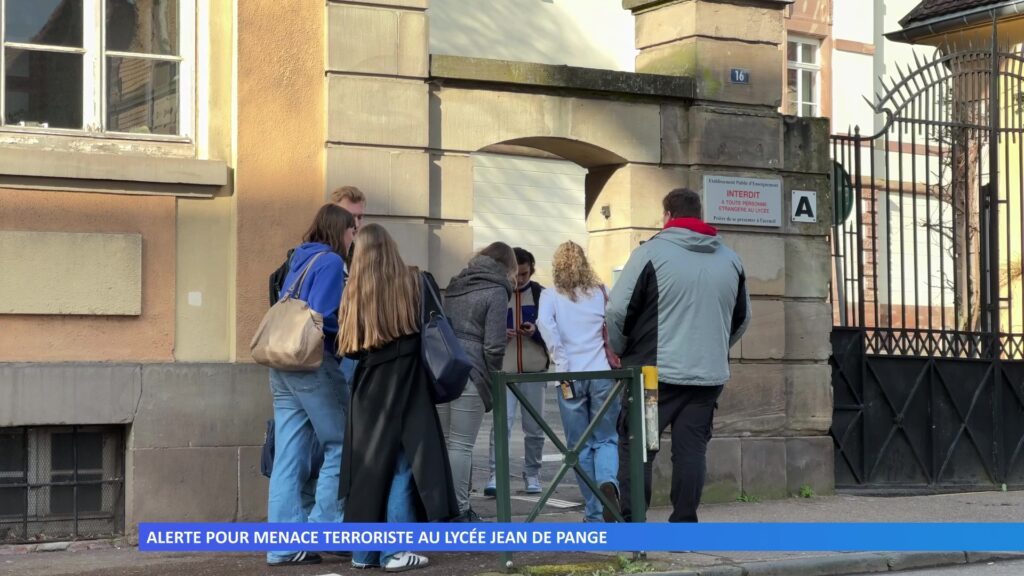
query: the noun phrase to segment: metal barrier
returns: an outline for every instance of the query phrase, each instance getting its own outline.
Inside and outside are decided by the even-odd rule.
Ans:
[[[620,402],[619,394],[625,391],[629,398],[628,407],[630,454],[630,476],[635,480],[630,483],[631,522],[646,522],[646,505],[644,491],[644,468],[647,455],[644,436],[644,405],[643,368],[637,367],[628,369],[585,372],[553,372],[522,374],[494,373],[492,379],[495,443],[497,522],[511,523],[511,505],[509,436],[506,389],[510,390],[539,425],[547,438],[559,451],[563,457],[561,466],[525,521],[533,522],[570,469],[574,470],[600,500],[603,506],[609,507],[611,503],[600,490],[595,480],[579,466],[579,454],[592,434],[597,424],[615,402]],[[554,382],[603,379],[616,381],[609,396],[575,445],[568,448],[517,387],[518,383]],[[512,568],[511,553],[506,552],[501,554],[505,568]],[[612,507],[619,522],[624,521],[620,511]]]

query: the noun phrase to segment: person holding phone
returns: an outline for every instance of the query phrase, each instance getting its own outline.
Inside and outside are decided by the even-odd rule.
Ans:
[[[536,271],[536,262],[533,254],[517,246],[514,250],[518,266],[515,289],[508,302],[507,325],[506,335],[508,340],[502,369],[507,373],[534,373],[547,371],[550,361],[545,343],[536,325],[540,297],[544,287],[531,279]],[[544,440],[543,430],[523,406],[518,406],[521,410],[521,424],[524,435],[524,456],[523,471],[524,491],[529,494],[542,493],[542,486],[540,477]],[[542,416],[546,383],[518,383],[519,389]],[[484,491],[485,496],[495,497],[496,493],[494,430],[492,426],[490,437],[490,477]],[[518,400],[510,390],[507,394],[508,433],[511,438]]]

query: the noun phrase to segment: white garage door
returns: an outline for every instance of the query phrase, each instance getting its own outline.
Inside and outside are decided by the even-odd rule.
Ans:
[[[586,169],[567,161],[485,154],[475,154],[474,159],[474,215],[471,223],[474,233],[474,248],[478,250],[495,241],[502,241],[514,246],[522,247],[533,253],[537,261],[536,281],[551,286],[551,259],[556,246],[570,239],[587,248],[587,238],[585,215],[585,183]]]

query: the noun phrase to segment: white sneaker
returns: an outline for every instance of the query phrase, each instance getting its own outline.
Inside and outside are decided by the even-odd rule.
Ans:
[[[542,492],[542,487],[541,482],[539,476],[528,476],[524,473],[525,492],[528,494],[538,494]]]
[[[409,552],[399,552],[390,558],[383,566],[384,572],[401,572],[414,569],[426,567],[429,563],[427,557]]]

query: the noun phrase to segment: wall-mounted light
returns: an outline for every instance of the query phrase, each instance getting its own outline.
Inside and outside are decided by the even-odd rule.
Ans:
[[[611,213],[610,209],[610,205],[605,205],[601,207],[601,214],[607,219],[609,219]]]

